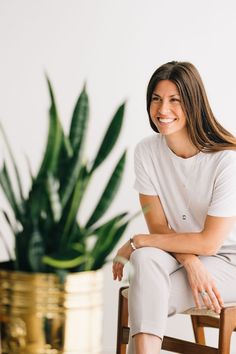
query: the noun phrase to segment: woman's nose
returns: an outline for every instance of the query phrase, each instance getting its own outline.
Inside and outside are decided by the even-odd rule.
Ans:
[[[162,101],[160,104],[158,112],[160,115],[165,115],[169,113],[170,112],[170,108],[168,102]]]

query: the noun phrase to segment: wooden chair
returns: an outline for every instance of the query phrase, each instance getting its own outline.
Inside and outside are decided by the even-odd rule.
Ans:
[[[175,352],[183,354],[230,354],[230,343],[232,332],[236,330],[236,303],[230,303],[222,310],[220,315],[218,315],[214,312],[210,310],[193,308],[184,312],[184,314],[189,314],[191,317],[194,334],[196,343],[166,336],[163,338],[162,349],[172,352]],[[118,321],[117,344],[116,354],[126,354],[126,347],[128,343],[129,336],[128,317],[128,287],[123,287],[119,289]],[[204,327],[211,327],[219,329],[219,333],[218,348],[208,347],[205,342]]]

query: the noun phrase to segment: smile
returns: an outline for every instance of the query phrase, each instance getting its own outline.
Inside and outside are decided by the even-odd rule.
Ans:
[[[159,123],[162,125],[168,125],[172,123],[177,119],[175,118],[158,118]]]

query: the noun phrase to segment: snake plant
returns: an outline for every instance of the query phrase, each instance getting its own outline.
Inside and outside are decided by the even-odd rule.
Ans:
[[[74,107],[68,137],[64,132],[59,117],[56,103],[51,83],[47,77],[50,100],[48,135],[45,150],[40,167],[36,176],[30,175],[32,183],[26,197],[23,192],[21,177],[11,148],[3,128],[1,129],[5,143],[7,147],[9,160],[5,158],[0,174],[0,185],[13,212],[1,211],[15,238],[15,250],[13,260],[14,269],[29,272],[68,272],[96,270],[102,267],[120,239],[131,219],[126,212],[122,212],[102,223],[100,221],[110,206],[119,188],[124,170],[126,155],[126,150],[122,153],[110,177],[101,191],[101,196],[86,222],[82,224],[79,219],[79,210],[89,184],[96,171],[109,155],[116,143],[121,131],[124,114],[125,103],[118,108],[111,121],[105,133],[94,159],[88,162],[84,150],[89,117],[89,104],[88,95],[84,87]]]

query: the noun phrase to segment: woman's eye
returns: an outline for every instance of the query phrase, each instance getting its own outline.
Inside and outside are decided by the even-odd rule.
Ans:
[[[160,100],[160,98],[156,96],[153,96],[152,99],[152,101],[156,101],[159,102]]]
[[[172,102],[180,102],[180,100],[176,98],[172,98],[171,101]]]

